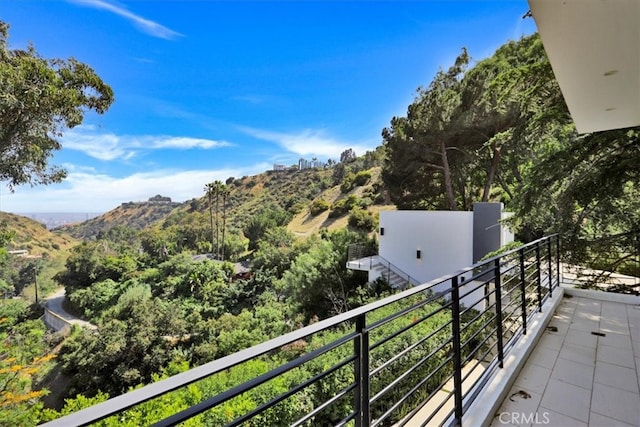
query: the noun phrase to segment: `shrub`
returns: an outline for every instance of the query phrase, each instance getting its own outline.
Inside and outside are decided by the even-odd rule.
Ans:
[[[324,211],[328,210],[330,207],[329,203],[323,199],[316,199],[311,203],[310,207],[310,211],[311,215],[315,216],[319,214]]]
[[[329,215],[330,218],[334,218],[342,215],[348,212],[357,207],[361,207],[361,199],[354,195],[349,195],[347,198],[336,201],[331,207],[331,211]]]
[[[361,209],[353,209],[350,214],[348,221],[349,225],[356,228],[367,231],[373,231],[377,227],[377,223],[376,219],[373,214],[365,210]]]
[[[344,177],[341,183],[341,184],[340,188],[342,193],[346,193],[350,191],[354,188],[355,184],[355,176],[354,174],[349,172]]]
[[[366,184],[371,178],[371,173],[367,170],[366,170],[358,172],[355,176],[354,181],[356,186],[361,186]]]

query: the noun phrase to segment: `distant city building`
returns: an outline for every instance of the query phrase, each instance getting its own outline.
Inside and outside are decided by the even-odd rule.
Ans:
[[[326,163],[318,160],[314,158],[310,161],[303,158],[301,158],[298,163],[298,166],[299,170],[311,169],[318,168],[324,168],[326,167]]]
[[[288,170],[288,167],[286,165],[280,164],[274,164],[273,166],[273,170],[276,171],[284,171]]]

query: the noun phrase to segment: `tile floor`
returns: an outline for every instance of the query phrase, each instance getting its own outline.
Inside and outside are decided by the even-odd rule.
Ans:
[[[556,326],[557,332],[547,328],[493,420],[491,426],[587,426],[591,427],[640,426],[640,306],[565,295],[548,326]]]

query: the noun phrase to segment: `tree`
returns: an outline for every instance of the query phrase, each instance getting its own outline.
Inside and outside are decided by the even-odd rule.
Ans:
[[[353,161],[356,159],[356,155],[353,149],[349,148],[341,153],[340,158],[340,162],[343,163],[348,163]]]
[[[422,186],[418,189],[418,193],[428,193],[431,197],[440,198],[444,193],[444,200],[439,200],[435,203],[436,207],[457,210],[458,206],[455,195],[452,174],[452,164],[454,160],[450,153],[455,147],[453,143],[456,139],[456,130],[450,126],[458,109],[460,102],[460,82],[469,61],[468,53],[464,48],[453,65],[446,71],[439,71],[427,89],[420,89],[416,101],[409,106],[407,117],[393,118],[391,122],[391,128],[385,128],[382,133],[387,149],[389,160],[383,174],[383,178],[390,187],[398,191],[391,191],[400,207],[405,207],[401,199],[408,193],[416,193],[413,187],[416,182],[422,182]],[[408,205],[415,206],[415,202]]]
[[[447,72],[440,71],[426,90],[419,90],[418,97],[409,107],[407,117],[393,117],[390,128],[382,130],[388,156],[382,175],[393,201],[402,209],[460,209],[469,210],[476,201],[499,201],[508,202],[523,183],[522,174],[546,148],[546,143],[561,125],[571,122],[567,109],[540,40],[536,34],[502,45],[491,57],[479,62],[472,69],[466,70],[467,58],[465,50]]]
[[[7,181],[11,191],[18,185],[27,183],[33,185],[60,182],[66,175],[66,171],[62,168],[48,164],[53,151],[59,150],[61,145],[58,139],[65,129],[74,127],[82,123],[85,111],[92,110],[100,114],[104,113],[114,101],[112,89],[101,80],[92,68],[74,59],[43,59],[31,45],[25,50],[11,50],[8,46],[8,25],[0,20],[0,181]]]
[[[226,211],[228,198],[230,194],[230,190],[226,184],[221,186],[222,210],[223,210],[222,215],[222,242],[221,249],[222,247],[221,255],[221,259],[225,261],[225,245],[226,225],[227,213]]]
[[[565,249],[576,251],[580,244],[578,240],[591,240],[620,233],[640,231],[640,173],[637,166],[640,161],[640,127],[601,132],[579,136],[571,125],[560,142],[550,145],[546,154],[524,174],[525,183],[515,198],[512,205],[516,214],[513,223],[520,232],[533,238],[549,232],[563,233]]]
[[[220,259],[224,257],[221,248],[224,252],[224,241],[226,221],[226,203],[229,193],[227,186],[217,179],[215,182],[206,184],[205,191],[209,202],[209,206],[211,230],[211,236],[212,252],[214,252],[216,259]],[[221,246],[219,236],[220,224],[219,219],[220,201],[222,201],[223,215],[222,245]],[[214,230],[214,224],[213,203],[215,199],[215,233]]]

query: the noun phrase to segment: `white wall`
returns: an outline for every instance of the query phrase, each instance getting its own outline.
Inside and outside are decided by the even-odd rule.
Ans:
[[[472,265],[473,253],[473,213],[464,211],[380,211],[380,228],[384,228],[384,235],[379,235],[379,254],[402,270],[423,283],[441,276],[449,275],[462,268]],[[416,258],[417,249],[421,250],[421,259]]]
[[[514,241],[514,233],[508,228],[506,224],[502,224],[501,227],[501,246]],[[503,211],[501,215],[501,220],[504,220],[512,216],[514,214],[511,212],[505,212]]]

